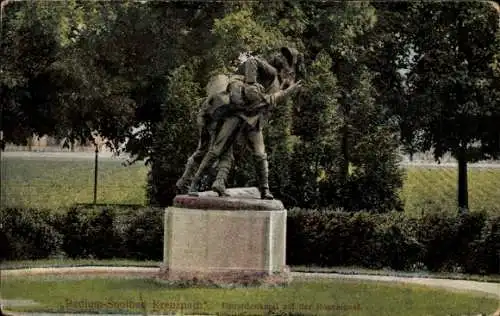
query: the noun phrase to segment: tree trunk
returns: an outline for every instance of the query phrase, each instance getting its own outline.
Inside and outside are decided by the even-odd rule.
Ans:
[[[93,200],[93,204],[96,205],[97,203],[97,190],[98,172],[98,158],[99,150],[97,144],[95,144],[95,160],[94,179],[94,183]]]
[[[28,146],[28,151],[31,152],[32,150],[33,139],[30,135],[30,137],[28,137],[27,146],[28,144],[27,148]]]
[[[468,202],[468,190],[467,167],[467,161],[465,149],[461,148],[457,156],[458,164],[458,206],[461,212],[467,212],[469,207]]]

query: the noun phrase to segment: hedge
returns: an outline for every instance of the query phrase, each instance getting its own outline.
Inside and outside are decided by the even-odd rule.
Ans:
[[[25,209],[0,209],[0,259],[18,260],[29,259],[39,259],[46,258],[57,253],[61,248],[63,236],[54,228],[55,218],[49,210]]]
[[[287,264],[294,266],[300,265],[313,266],[356,266],[370,268],[389,268],[408,271],[421,270],[492,274],[500,274],[500,216],[489,216],[485,213],[472,213],[453,216],[438,212],[431,212],[420,218],[410,217],[401,212],[374,214],[366,212],[350,213],[340,211],[292,209],[288,212],[287,235]],[[47,210],[23,209],[0,209],[0,258],[9,260],[36,259],[64,256],[72,258],[120,258],[161,261],[163,254],[163,209],[157,208],[127,209],[108,206],[96,207],[74,207],[56,215]]]
[[[453,216],[442,213],[432,212],[420,218],[409,217],[402,213],[371,214],[366,212],[352,213],[333,211],[298,210],[289,211],[287,231],[287,264],[292,265],[338,266],[345,265],[372,268],[388,268],[410,271],[425,269],[431,271],[475,273],[484,274],[500,274],[500,216],[488,216],[484,213],[472,213]]]
[[[96,208],[90,207],[73,207],[65,212],[54,214],[46,210],[41,210],[8,208],[0,209],[0,260],[28,260],[48,258],[63,255],[70,258],[88,258],[101,259],[120,258],[161,260],[163,253],[163,210],[152,208],[137,209],[137,208],[124,209],[120,207],[105,206]]]

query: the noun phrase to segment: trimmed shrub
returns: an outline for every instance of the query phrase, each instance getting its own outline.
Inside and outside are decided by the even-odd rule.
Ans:
[[[346,238],[345,241],[346,247],[343,249],[348,252],[344,255],[348,258],[347,265],[359,265],[374,268],[381,268],[380,248],[384,245],[377,243],[378,237],[376,230],[378,220],[380,216],[364,212],[360,212],[352,215],[346,227],[350,238]]]
[[[163,219],[164,209],[146,209],[135,213],[128,223],[124,234],[126,242],[127,257],[142,260],[162,260],[163,256],[163,237],[164,239]]]
[[[437,213],[427,213],[419,221],[419,230],[417,238],[424,245],[425,251],[423,258],[424,265],[431,271],[439,271],[445,265],[449,264],[449,260],[453,255],[454,242],[456,239],[457,229],[454,217],[449,215]]]
[[[469,245],[480,238],[482,228],[485,222],[486,214],[482,213],[474,213],[455,216],[435,212],[426,214],[420,219],[419,234],[418,238],[425,248],[425,254],[423,262],[428,269],[432,271],[455,271],[464,267],[470,259]]]
[[[342,262],[350,262],[350,256],[347,243],[349,242],[346,237],[350,235],[348,222],[352,214],[339,211],[329,211],[325,210],[321,212],[322,216],[318,218],[325,222],[317,224],[318,228],[323,230],[318,231],[319,237],[314,241],[315,245],[319,251],[319,255],[322,260],[317,263],[321,266],[333,266],[342,264]]]
[[[30,260],[47,258],[53,255],[57,254],[62,241],[62,237],[53,226],[54,220],[54,216],[46,210],[8,208],[0,209],[0,226],[1,232],[0,237],[2,240],[0,258],[10,260]]]
[[[320,239],[319,235],[325,227],[321,226],[322,222],[319,216],[319,212],[308,212],[305,210],[297,209],[293,209],[288,212],[287,223],[287,261],[296,265],[303,265],[311,263],[320,264],[321,253],[325,254],[324,250],[315,246],[320,246],[324,243],[317,243]]]
[[[95,258],[99,259],[116,258],[128,258],[142,260],[161,260],[163,251],[163,209],[145,208],[139,209],[135,208],[125,209],[121,207],[117,209],[109,206],[102,208],[91,208],[79,207],[71,209],[60,218],[58,228],[64,236],[64,240],[62,248],[69,258]]]
[[[94,209],[72,208],[58,220],[58,230],[63,234],[64,238],[62,248],[69,258],[91,258],[104,259],[116,257],[122,257],[123,250],[123,238],[118,232],[114,224],[116,215],[112,208],[106,207],[102,210]]]
[[[424,246],[420,243],[416,237],[415,231],[417,231],[417,224],[414,219],[408,218],[401,213],[392,212],[394,213],[384,214],[382,222],[377,228],[379,237],[378,244],[380,245],[378,248],[380,261],[382,266],[397,270],[411,270],[415,268],[422,259],[424,251]]]
[[[500,220],[496,218],[487,219],[486,213],[475,213],[453,216],[434,212],[417,219],[398,212],[383,214],[373,214],[365,212],[353,213],[334,211],[321,211],[294,209],[289,214],[287,232],[287,261],[291,265],[339,266],[343,265],[376,268],[387,267],[398,270],[427,269],[433,271],[488,273],[498,273],[500,248]]]
[[[485,220],[485,224],[482,228],[480,238],[474,241],[469,244],[470,255],[465,265],[465,271],[469,273],[494,274],[500,274],[500,216],[495,216]]]
[[[123,256],[123,238],[117,231],[115,224],[116,212],[110,208],[105,208],[93,218],[90,220],[90,236],[92,236],[90,247],[92,255],[96,258],[101,259],[105,259]]]
[[[469,262],[479,263],[484,260],[480,256],[476,258],[475,250],[476,246],[475,245],[481,240],[483,229],[484,228],[488,217],[485,212],[472,212],[474,213],[463,214],[457,217],[457,234],[454,249],[456,250],[451,259],[454,262],[464,271],[471,271],[478,273],[480,270],[471,269]]]

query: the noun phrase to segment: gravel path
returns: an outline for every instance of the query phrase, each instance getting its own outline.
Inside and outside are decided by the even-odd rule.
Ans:
[[[349,274],[335,273],[314,273],[292,272],[292,277],[298,279],[322,279],[326,278],[339,279],[349,279],[373,281],[384,282],[396,282],[417,284],[462,291],[480,292],[488,295],[500,297],[500,283],[472,281],[468,280],[457,280],[417,277],[382,276],[378,275]],[[155,267],[115,267],[89,266],[87,267],[42,268],[21,269],[5,270],[1,272],[2,278],[33,275],[57,275],[76,276],[80,275],[107,276],[111,275],[152,277],[158,273],[159,269]]]

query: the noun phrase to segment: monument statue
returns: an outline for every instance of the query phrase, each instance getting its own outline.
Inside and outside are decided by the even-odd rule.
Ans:
[[[211,283],[248,284],[249,281],[279,284],[286,284],[290,279],[289,269],[286,264],[286,237],[287,211],[282,202],[274,198],[269,189],[267,157],[262,130],[272,108],[300,89],[300,81],[296,83],[296,74],[300,69],[301,57],[297,50],[282,47],[281,52],[268,60],[258,57],[252,57],[243,62],[233,74],[213,76],[207,86],[207,96],[201,105],[197,121],[200,137],[197,149],[188,160],[184,173],[176,185],[182,193],[175,197],[172,205],[165,210],[164,225],[164,256],[159,278],[167,280],[203,280]],[[226,188],[227,177],[233,162],[233,146],[237,138],[245,140],[256,159],[256,167],[259,178],[259,188]],[[212,191],[198,192],[202,175],[217,162],[217,176],[212,185]]]
[[[233,143],[239,135],[244,138],[254,154],[262,199],[273,199],[268,182],[268,165],[262,130],[270,110],[300,88],[300,83],[295,83],[296,73],[302,62],[300,53],[293,48],[283,47],[280,55],[274,56],[269,62],[259,57],[251,57],[241,64],[236,73],[232,75],[219,75],[212,78],[207,86],[208,97],[204,100],[198,115],[199,141],[198,148],[188,160],[184,174],[177,183],[178,191],[185,192],[190,180],[189,193],[196,196],[202,175],[218,160],[217,176],[211,188],[221,196],[227,195],[225,189],[226,181],[234,160],[233,151]]]

